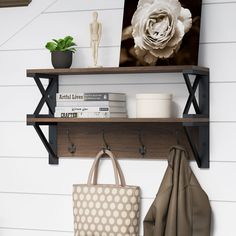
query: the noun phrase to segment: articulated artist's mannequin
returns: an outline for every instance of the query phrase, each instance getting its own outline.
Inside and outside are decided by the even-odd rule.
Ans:
[[[93,21],[90,25],[91,42],[90,42],[92,49],[93,57],[94,67],[97,67],[98,55],[98,47],[100,42],[102,30],[102,24],[97,21],[98,15],[98,13],[97,12],[93,12]]]

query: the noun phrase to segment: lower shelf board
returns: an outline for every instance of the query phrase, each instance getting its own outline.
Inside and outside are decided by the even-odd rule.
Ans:
[[[40,123],[40,124],[61,123],[205,123],[209,122],[209,118],[60,118],[38,117],[36,118],[29,115],[27,117],[27,124]]]

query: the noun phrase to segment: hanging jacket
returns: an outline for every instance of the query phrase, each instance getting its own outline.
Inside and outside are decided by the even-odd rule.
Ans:
[[[150,208],[144,220],[144,236],[210,236],[211,209],[208,197],[201,187],[191,169],[188,163],[186,150],[182,147],[178,146],[174,146],[170,150],[168,162],[168,167],[166,171],[160,187],[155,199]]]

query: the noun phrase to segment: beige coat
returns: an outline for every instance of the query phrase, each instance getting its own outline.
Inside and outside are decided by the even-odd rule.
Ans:
[[[210,236],[211,211],[208,197],[201,187],[189,166],[186,156],[187,156],[185,149],[179,146],[173,146],[170,151],[168,163],[168,167],[166,171],[160,187],[155,199],[150,208],[144,220],[144,236]]]

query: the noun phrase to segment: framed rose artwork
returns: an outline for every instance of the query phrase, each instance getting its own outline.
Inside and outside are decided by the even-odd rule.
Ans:
[[[31,0],[0,0],[0,7],[13,7],[24,6],[28,6],[30,4]]]
[[[198,65],[198,59],[201,12],[202,0],[138,0],[125,0],[123,22],[121,42],[120,61],[120,66],[147,66],[180,65]]]

